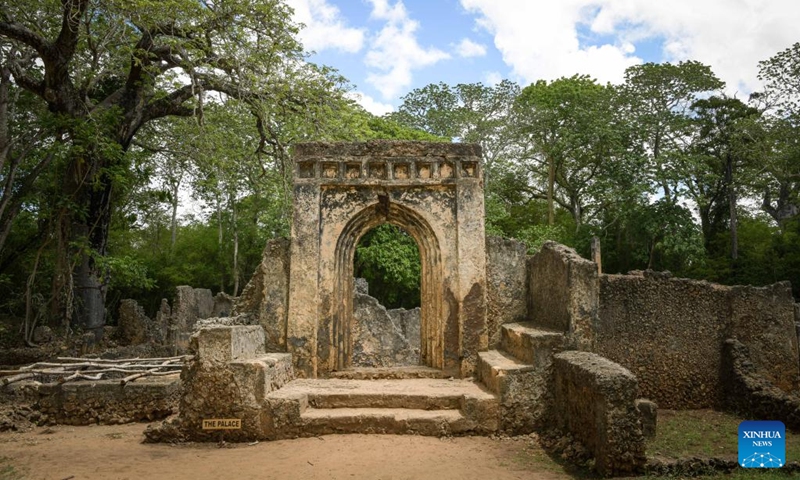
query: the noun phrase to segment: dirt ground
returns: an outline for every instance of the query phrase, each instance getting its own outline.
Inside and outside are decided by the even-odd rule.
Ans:
[[[557,480],[571,478],[527,437],[496,439],[480,437],[443,438],[387,435],[335,435],[312,438],[248,444],[194,444],[174,445],[141,443],[145,423],[116,426],[60,427],[38,428],[23,433],[13,432],[0,433],[0,480],[30,479],[65,480],[101,479],[105,480],[140,479],[152,480],[163,479],[367,479],[490,479],[494,480],[515,479]]]

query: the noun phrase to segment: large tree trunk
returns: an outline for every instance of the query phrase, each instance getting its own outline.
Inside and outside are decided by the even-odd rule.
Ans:
[[[727,158],[725,176],[728,189],[729,212],[731,243],[731,258],[734,263],[738,258],[738,221],[736,208],[737,204],[737,196],[735,186],[733,182],[733,162],[731,158]]]
[[[550,226],[554,225],[554,196],[555,174],[555,163],[554,158],[549,154],[547,158],[548,164],[548,181],[547,190],[548,212],[548,225]]]
[[[73,244],[78,244],[77,260],[72,272],[75,294],[76,325],[95,334],[97,340],[101,339],[106,318],[105,305],[108,273],[101,260],[106,257],[109,231],[111,222],[111,206],[112,180],[103,170],[107,162],[103,159],[89,154],[88,158],[73,161],[66,187],[71,194],[77,207],[68,218],[71,223],[69,230],[69,237]]]

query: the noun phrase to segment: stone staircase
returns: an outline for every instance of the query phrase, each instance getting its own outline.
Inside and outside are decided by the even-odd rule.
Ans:
[[[554,354],[564,349],[565,337],[563,333],[545,329],[526,322],[503,325],[499,349],[479,353],[477,377],[485,386],[499,398],[500,430],[507,433],[520,434],[530,433],[544,412],[548,378],[548,372]]]
[[[497,398],[472,380],[418,378],[362,380],[330,378],[326,379],[301,379],[293,381],[266,396],[273,420],[272,436],[278,438],[343,433],[374,433],[413,434],[435,436],[467,434],[489,434],[498,430]]]

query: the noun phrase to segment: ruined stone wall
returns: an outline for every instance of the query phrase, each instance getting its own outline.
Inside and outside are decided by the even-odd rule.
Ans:
[[[527,316],[528,279],[527,264],[527,248],[524,243],[511,239],[489,236],[486,240],[487,311],[487,318],[486,325],[488,333],[489,349],[495,349],[501,343],[501,328],[502,324],[525,321]]]
[[[286,325],[289,288],[290,248],[290,240],[283,238],[269,240],[262,256],[262,260],[249,282],[243,290],[234,307],[233,315],[246,314],[254,316],[257,323],[264,327],[266,338],[266,351],[271,352],[283,352],[287,351],[286,342]]]
[[[180,379],[176,376],[145,378],[123,385],[117,380],[85,381],[41,384],[33,387],[33,395],[36,399],[34,406],[45,416],[41,420],[53,424],[81,425],[100,424],[116,424],[163,419],[177,411],[180,389]]]
[[[645,443],[635,403],[638,393],[636,377],[627,369],[609,360],[588,352],[571,351],[556,354],[553,359],[553,394],[552,411],[554,426],[571,434],[591,452],[595,460],[595,469],[602,475],[632,474],[645,463]]]
[[[707,408],[721,405],[723,394],[721,371],[724,367],[722,355],[723,343],[726,338],[737,338],[751,349],[753,361],[762,367],[767,378],[786,392],[797,388],[798,373],[798,346],[793,321],[793,302],[788,284],[784,283],[762,288],[748,287],[730,287],[692,280],[671,278],[668,273],[645,272],[634,275],[602,275],[600,279],[599,301],[600,309],[594,348],[595,352],[623,365],[636,373],[643,396],[653,399],[663,408]]]
[[[366,294],[356,292],[354,301],[353,350],[353,358],[352,365],[356,367],[382,367],[420,365],[420,309],[396,309],[388,310],[376,299]]]
[[[643,396],[655,400],[661,408],[702,408],[720,406],[722,401],[723,342],[728,338],[738,339],[749,349],[751,359],[770,383],[784,392],[795,392],[800,385],[800,359],[794,302],[789,284],[785,282],[762,288],[743,286],[732,287],[685,279],[675,279],[668,273],[643,272],[627,275],[598,275],[595,264],[578,256],[572,249],[548,241],[529,262],[529,318],[538,326],[566,332],[570,348],[598,353],[628,368],[637,375]]]
[[[529,281],[528,312],[529,318],[536,326],[567,333],[568,347],[583,350],[589,350],[593,348],[598,309],[598,274],[596,264],[579,256],[573,249],[553,242],[546,242],[538,253],[530,258],[528,267]]]
[[[734,339],[726,339],[723,348],[723,364],[722,381],[725,397],[724,406],[746,418],[781,420],[788,428],[794,431],[800,431],[800,397],[788,394],[766,379],[761,370],[754,364],[749,349],[739,341]]]

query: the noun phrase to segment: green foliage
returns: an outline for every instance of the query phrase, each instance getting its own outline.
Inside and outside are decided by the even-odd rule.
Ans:
[[[354,263],[355,277],[367,279],[370,295],[376,298],[387,308],[412,308],[420,306],[420,282],[421,268],[419,251],[415,240],[402,229],[390,224],[385,224],[375,228],[364,235],[357,245]]]

